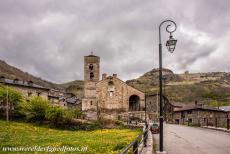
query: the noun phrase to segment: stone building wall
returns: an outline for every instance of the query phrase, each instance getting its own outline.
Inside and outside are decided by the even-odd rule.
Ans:
[[[100,57],[92,55],[90,55],[84,57],[84,96],[82,100],[82,110],[84,111],[93,110],[91,111],[96,111],[97,109],[96,92],[96,83],[99,81],[100,77]]]
[[[100,109],[102,110],[106,110],[110,111],[115,110],[119,112],[128,112],[129,110],[129,104],[130,106],[129,100],[131,96],[135,96],[139,97],[139,105],[138,109],[139,111],[143,111],[145,106],[144,101],[145,98],[144,93],[130,86],[129,86],[124,82],[117,78],[118,77],[114,74],[113,76],[106,77],[106,78],[97,83],[96,87],[97,91],[97,99],[99,106]]]
[[[191,124],[203,126],[210,125],[208,126],[226,127],[227,125],[227,113],[222,111],[206,110],[196,109],[198,110],[190,110],[182,111],[178,111],[173,114],[173,119],[174,123],[179,124],[187,124],[188,122]]]
[[[26,97],[39,96],[45,99],[48,99],[48,89],[40,89],[31,87],[17,86],[13,85],[9,85],[9,87],[10,87],[21,93],[22,93],[23,96]]]
[[[102,75],[102,80],[100,80],[100,57],[92,55],[84,56],[84,96],[82,100],[82,109],[86,114],[86,118],[94,120],[100,116],[107,118],[118,118],[118,114],[128,112],[133,112],[133,111],[137,112],[144,111],[145,105],[145,97],[144,93],[128,85],[124,82],[122,80],[118,79],[116,74],[106,77],[106,73]]]

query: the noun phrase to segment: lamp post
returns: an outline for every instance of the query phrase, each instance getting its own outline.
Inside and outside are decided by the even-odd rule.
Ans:
[[[159,121],[160,125],[159,144],[159,153],[163,153],[163,104],[162,99],[163,101],[162,92],[162,52],[161,35],[161,26],[166,23],[169,24],[166,26],[166,30],[169,34],[170,33],[169,39],[166,43],[166,47],[167,47],[169,52],[173,53],[174,50],[177,42],[178,41],[174,39],[172,35],[173,32],[175,32],[177,27],[175,22],[171,20],[164,20],[164,21],[160,23],[159,28],[159,76],[160,100],[160,114]],[[170,29],[168,28],[172,26],[173,24],[173,29]]]

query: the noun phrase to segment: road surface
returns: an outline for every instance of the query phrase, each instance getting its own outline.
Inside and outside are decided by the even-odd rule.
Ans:
[[[197,128],[185,126],[177,125],[165,124],[164,127],[164,148],[167,152],[169,154],[230,154],[230,133],[223,132],[219,131],[206,129],[202,128]],[[159,134],[153,136],[158,140],[155,142],[159,143],[158,138],[159,138]]]

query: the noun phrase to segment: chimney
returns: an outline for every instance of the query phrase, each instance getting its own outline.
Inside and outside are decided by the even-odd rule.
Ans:
[[[199,106],[198,105],[198,103],[196,99],[195,101],[195,107]]]
[[[117,74],[113,74],[113,77],[116,78],[117,78]]]
[[[106,79],[107,74],[105,73],[103,73],[102,76],[102,80]]]

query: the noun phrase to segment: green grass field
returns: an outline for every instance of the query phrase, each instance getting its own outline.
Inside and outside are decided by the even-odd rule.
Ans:
[[[83,147],[87,147],[87,152],[73,152],[76,153],[88,153],[92,154],[99,153],[107,154],[112,153],[118,153],[119,151],[114,149],[117,144],[127,145],[141,132],[137,130],[121,129],[108,129],[89,131],[76,131],[60,130],[48,128],[40,126],[35,126],[31,124],[26,123],[14,122],[10,122],[8,123],[0,119],[0,153],[3,152],[3,147],[32,147],[36,146],[45,147],[64,147],[62,146],[71,147],[77,147],[81,148]],[[62,153],[60,152],[53,152],[56,153]],[[11,153],[9,152],[4,152],[5,153]],[[46,153],[44,152],[38,152],[41,153]]]

